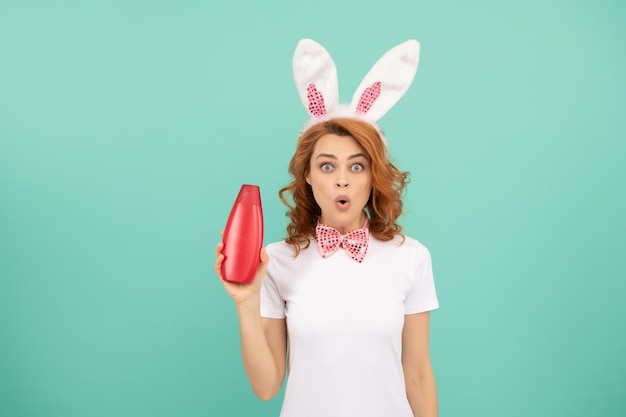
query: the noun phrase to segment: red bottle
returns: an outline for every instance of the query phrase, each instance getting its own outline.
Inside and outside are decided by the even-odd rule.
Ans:
[[[259,187],[255,185],[243,184],[230,213],[224,233],[222,254],[224,255],[224,260],[221,266],[221,272],[223,279],[227,281],[246,284],[252,281],[260,262],[260,251],[263,241],[263,218]]]

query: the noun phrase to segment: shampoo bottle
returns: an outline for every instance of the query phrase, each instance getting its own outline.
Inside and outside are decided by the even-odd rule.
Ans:
[[[223,238],[224,245],[222,251],[224,258],[221,268],[222,278],[227,281],[246,284],[252,281],[260,262],[260,251],[263,241],[263,218],[259,187],[255,185],[243,184],[229,215]]]

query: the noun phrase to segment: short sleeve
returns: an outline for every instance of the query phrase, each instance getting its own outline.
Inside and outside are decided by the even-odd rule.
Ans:
[[[262,317],[277,319],[281,319],[285,318],[285,302],[280,295],[277,284],[272,276],[271,270],[272,262],[270,259],[270,265],[268,265],[268,269],[261,288],[261,300],[260,313]]]
[[[423,246],[418,249],[416,261],[416,265],[413,278],[413,282],[408,291],[405,300],[405,314],[414,314],[437,309],[439,306],[434,280],[432,268],[432,264],[430,252]]]

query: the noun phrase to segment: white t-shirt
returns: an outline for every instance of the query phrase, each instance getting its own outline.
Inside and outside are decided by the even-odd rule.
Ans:
[[[261,316],[269,318],[286,318],[289,344],[288,377],[281,417],[413,417],[406,395],[401,356],[404,315],[423,312],[438,308],[430,255],[426,247],[408,236],[401,246],[401,236],[385,243],[370,236],[368,252],[362,264],[355,261],[341,248],[325,260],[321,257],[315,240],[294,259],[294,247],[284,242],[269,244],[267,250],[270,259],[261,294]]]

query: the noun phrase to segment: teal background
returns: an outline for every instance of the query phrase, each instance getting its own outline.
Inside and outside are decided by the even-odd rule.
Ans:
[[[422,41],[421,61],[413,87],[382,121],[396,165],[412,174],[406,197],[405,231],[431,249],[441,308],[432,314],[431,345],[442,416],[626,416],[626,295],[625,272],[626,4],[622,1],[358,1],[276,2],[138,1],[0,1],[0,416],[278,416],[282,395],[266,404],[253,396],[240,363],[236,310],[213,273],[214,248],[241,183],[261,185],[268,243],[281,239],[287,221],[276,191],[288,181],[286,169],[305,115],[292,82],[291,57],[298,39],[309,36],[323,44],[337,62],[341,95],[346,102],[372,64],[389,48],[411,37]]]

